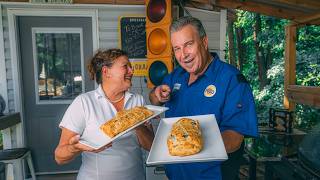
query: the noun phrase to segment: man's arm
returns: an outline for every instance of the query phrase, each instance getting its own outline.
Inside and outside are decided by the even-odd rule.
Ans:
[[[235,131],[231,130],[226,130],[221,134],[222,136],[222,140],[223,138],[224,143],[227,153],[231,153],[234,152],[239,149],[242,143],[244,138],[243,135],[242,135]]]
[[[151,104],[156,105],[162,105],[170,99],[170,94],[171,90],[169,86],[167,85],[160,85],[155,88],[150,92],[149,97]]]

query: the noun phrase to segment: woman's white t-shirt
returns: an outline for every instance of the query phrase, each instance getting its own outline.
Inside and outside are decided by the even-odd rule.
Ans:
[[[77,179],[82,180],[145,180],[145,175],[143,165],[142,154],[138,140],[135,131],[130,131],[112,143],[112,147],[98,153],[84,152],[82,154],[82,164],[79,171]],[[100,86],[95,90],[79,95],[68,108],[59,126],[65,128],[81,135],[92,128],[97,128],[108,120],[115,116],[116,112],[117,112],[113,105],[106,98],[101,86]],[[129,109],[136,106],[140,106],[144,105],[144,98],[140,95],[127,92],[125,94],[125,101],[124,108]]]

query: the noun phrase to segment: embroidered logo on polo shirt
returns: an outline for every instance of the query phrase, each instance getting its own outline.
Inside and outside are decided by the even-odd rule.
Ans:
[[[216,91],[216,87],[213,85],[209,85],[209,87],[208,85],[204,91],[204,96],[207,97],[213,97],[215,95]]]
[[[177,83],[175,83],[173,88],[172,92],[176,92],[176,91],[180,90],[181,84]]]

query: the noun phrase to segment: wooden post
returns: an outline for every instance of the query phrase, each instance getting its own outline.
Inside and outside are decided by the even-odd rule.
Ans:
[[[295,108],[295,103],[289,100],[288,93],[288,86],[291,85],[295,85],[296,83],[296,30],[296,26],[290,25],[289,25],[285,27],[286,38],[285,53],[285,68],[284,87],[284,107],[292,112]]]

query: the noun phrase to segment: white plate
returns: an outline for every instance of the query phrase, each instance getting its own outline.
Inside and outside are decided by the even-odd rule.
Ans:
[[[159,115],[169,109],[166,107],[156,106],[150,105],[146,105],[145,107],[153,111],[154,113],[152,116],[142,121],[135,125],[112,138],[108,137],[100,128],[90,130],[93,131],[84,136],[81,136],[80,141],[82,144],[86,145],[95,149],[98,149],[106,145],[115,140],[124,134],[138,126],[151,119]]]
[[[148,157],[147,160],[147,165],[168,164],[178,163],[197,162],[218,161],[227,160],[228,158],[216,120],[214,114],[208,114],[210,115],[188,116],[185,117],[189,118],[199,120],[200,125],[202,133],[202,137],[204,141],[203,148],[198,154],[187,156],[182,157],[176,156],[170,156],[167,145],[167,138],[169,134],[172,127],[173,123],[183,117],[165,118],[161,120]]]

